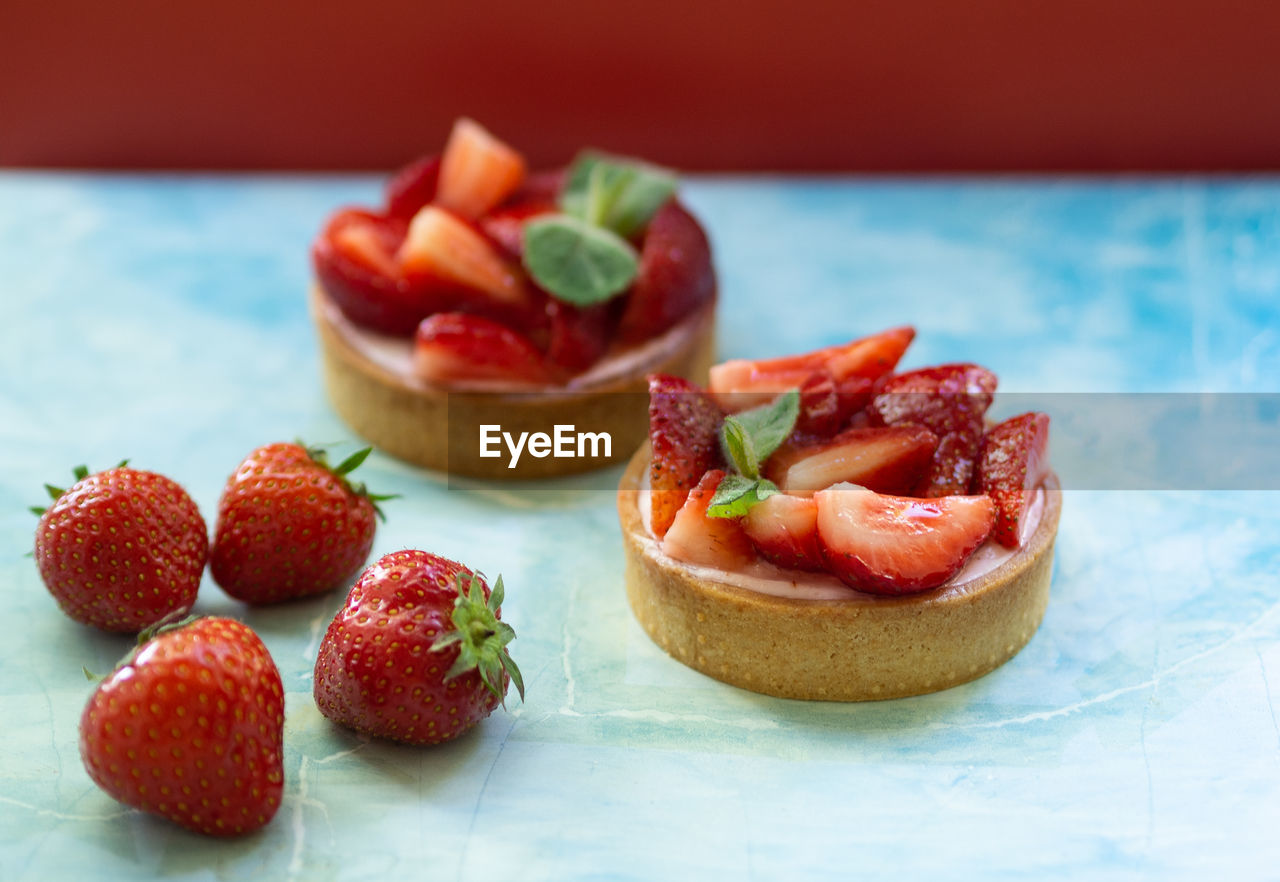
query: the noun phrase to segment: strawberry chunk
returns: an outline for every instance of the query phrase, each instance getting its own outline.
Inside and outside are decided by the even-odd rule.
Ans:
[[[735,519],[707,517],[706,510],[726,472],[716,469],[705,473],[688,495],[662,540],[662,550],[673,559],[696,565],[710,566],[725,570],[734,570],[751,563],[755,557],[753,547],[740,525]]]
[[[394,256],[406,236],[407,226],[404,220],[357,209],[345,209],[335,213],[312,245],[312,259],[319,284],[343,313],[353,322],[379,332],[400,336],[410,336],[424,317],[438,310],[450,308],[456,300],[454,292],[406,278]]]
[[[1049,417],[1044,413],[1032,412],[1009,418],[986,432],[976,478],[976,490],[992,498],[997,516],[992,538],[1006,547],[1017,548],[1020,544],[1024,520],[1037,488],[1048,472],[1048,455]]]
[[[937,436],[921,426],[902,425],[898,426],[849,429],[826,441],[804,445],[786,445],[775,452],[766,465],[766,473],[785,493],[806,496],[839,483],[848,482],[882,493],[909,494],[928,472],[938,441]]]
[[[658,335],[715,297],[716,281],[707,236],[695,218],[675,200],[670,200],[659,209],[648,225],[641,248],[639,268],[620,321],[618,334],[623,344],[634,344]]]
[[[817,506],[813,499],[778,493],[753,506],[741,520],[743,530],[760,556],[782,567],[812,571],[823,571],[825,564],[817,536]]]
[[[519,261],[523,254],[524,226],[529,220],[558,210],[554,202],[539,200],[517,202],[498,208],[478,220],[477,224],[482,232],[495,243],[505,256],[514,261]]]
[[[978,365],[961,363],[919,369],[890,377],[883,381],[868,408],[873,424],[889,426],[907,424],[920,425],[932,431],[939,439],[929,474],[913,495],[931,497],[966,494],[971,486],[982,444],[985,413],[993,399],[998,380],[993,373]]]
[[[435,206],[427,206],[418,212],[410,223],[404,240],[395,256],[404,276],[412,282],[462,291],[461,299],[518,311],[531,309],[534,299],[518,268],[503,258],[485,237],[468,224]]]
[[[880,595],[900,595],[916,593],[938,587],[956,574],[989,534],[994,522],[994,504],[987,496],[952,496],[924,499],[879,494],[846,483],[815,493],[818,535],[828,570],[855,589]]]
[[[404,166],[391,177],[385,187],[386,215],[408,221],[423,207],[435,198],[438,183],[441,160],[438,155],[427,155]]]
[[[438,313],[424,320],[419,327],[415,338],[414,363],[417,374],[428,381],[447,382],[462,380],[500,380],[506,385],[543,385],[556,381],[556,374],[543,355],[526,336],[502,324],[479,316],[462,313]]]
[[[649,402],[651,457],[649,471],[651,506],[651,526],[655,536],[664,537],[691,490],[708,470],[721,464],[719,434],[724,414],[712,398],[691,382],[675,376],[656,374],[649,378]]]
[[[607,302],[585,307],[577,307],[554,298],[548,298],[546,308],[549,321],[547,351],[548,359],[571,374],[579,373],[596,363],[605,353],[609,346],[615,314]]]
[[[837,381],[825,368],[812,374],[800,388],[800,407],[795,429],[798,434],[829,438],[846,425],[853,414],[865,407],[871,398],[873,381],[865,377],[851,376]]]
[[[460,117],[454,125],[441,158],[438,185],[434,200],[436,204],[465,219],[472,220],[479,218],[510,196],[523,182],[526,172],[526,163],[520,154],[472,120]]]
[[[850,394],[863,387],[851,378],[875,381],[888,374],[894,369],[916,334],[912,327],[899,327],[843,344],[823,348],[802,354],[762,360],[730,360],[711,368],[708,387],[726,410],[738,411],[766,403],[779,393],[792,388],[803,388],[815,373],[824,372]]]

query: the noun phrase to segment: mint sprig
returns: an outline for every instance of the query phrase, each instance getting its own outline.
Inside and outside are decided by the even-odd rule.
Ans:
[[[635,160],[587,151],[578,156],[570,168],[567,181],[560,200],[561,209],[567,214],[597,226],[607,228],[625,239],[640,230],[675,192],[677,183],[675,174],[667,169]]]
[[[760,475],[760,467],[791,433],[798,418],[800,397],[798,389],[792,389],[779,396],[771,403],[726,417],[721,432],[721,445],[725,457],[735,470],[722,479],[706,510],[708,517],[730,518],[743,516],[755,505],[780,491],[775,484]]]
[[[533,279],[556,298],[580,307],[607,301],[628,289],[639,271],[639,254],[627,239],[640,230],[675,192],[676,178],[672,172],[646,163],[586,151],[572,163],[560,201],[561,213],[536,218],[525,224],[522,263]]]

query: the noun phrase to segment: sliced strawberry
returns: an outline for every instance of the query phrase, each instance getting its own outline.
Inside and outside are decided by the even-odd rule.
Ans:
[[[520,154],[472,120],[462,117],[455,122],[442,156],[435,203],[461,217],[471,220],[477,219],[502,202],[520,187],[526,173],[526,163]]]
[[[993,373],[977,365],[964,363],[924,368],[892,376],[883,381],[868,408],[873,423],[879,425],[913,424],[926,427],[940,438],[929,475],[913,495],[927,497],[947,496],[967,493],[971,484],[982,445],[984,415],[993,399],[998,380]]]
[[[662,550],[672,558],[686,563],[715,567],[726,570],[733,570],[754,561],[754,548],[736,519],[707,517],[706,510],[725,472],[717,469],[706,472],[687,496],[662,540]]]
[[[407,226],[403,220],[357,209],[345,209],[335,213],[313,243],[312,257],[319,284],[343,313],[353,322],[379,332],[400,336],[411,335],[421,320],[433,312],[451,307],[456,299],[456,292],[406,278],[394,257],[406,235]]]
[[[837,381],[826,369],[813,373],[800,390],[800,408],[795,431],[803,435],[829,437],[837,433],[846,425],[853,414],[865,407],[871,398],[873,381],[868,378],[854,375]]]
[[[462,313],[436,313],[422,322],[415,337],[414,362],[417,374],[428,381],[447,382],[462,380],[500,380],[509,385],[543,385],[556,381],[557,375],[542,354],[527,337],[502,324],[479,316]]]
[[[519,261],[523,254],[523,235],[525,223],[534,217],[559,211],[554,201],[543,199],[529,199],[509,203],[478,219],[477,224],[482,232],[494,242],[508,259]]]
[[[649,402],[651,457],[649,472],[651,495],[651,526],[656,537],[663,537],[692,489],[707,471],[721,464],[719,434],[724,415],[713,399],[693,383],[676,376],[656,374],[649,377]]]
[[[987,496],[952,496],[924,499],[885,495],[847,484],[816,492],[817,528],[828,570],[857,590],[884,595],[901,595],[925,591],[941,585],[957,573],[990,532],[994,522],[994,504]]]
[[[807,496],[819,490],[844,482],[856,484],[881,493],[907,494],[913,490],[928,471],[938,442],[937,436],[921,426],[904,426],[849,429],[828,440],[808,445],[786,445],[775,452],[766,465],[766,473],[785,493]]]
[[[779,493],[771,496],[752,507],[741,521],[744,532],[761,556],[782,567],[820,572],[825,566],[817,536],[817,507],[813,499]]]
[[[739,410],[765,403],[778,393],[791,388],[803,388],[815,372],[826,371],[838,385],[857,377],[874,381],[892,372],[916,333],[912,327],[899,327],[844,344],[828,347],[797,355],[761,360],[730,360],[711,368],[708,387],[726,409]],[[851,392],[858,387],[851,383],[847,390]]]
[[[640,265],[619,324],[619,340],[625,344],[633,344],[661,334],[700,306],[715,299],[716,281],[707,236],[695,218],[675,200],[670,200],[659,209],[648,225],[641,248]]]
[[[396,258],[405,277],[413,284],[454,290],[457,302],[472,311],[495,317],[533,312],[536,308],[536,299],[518,268],[502,257],[491,243],[471,226],[436,206],[426,206],[414,216]]]
[[[989,430],[985,436],[976,478],[976,490],[992,498],[995,505],[996,519],[993,538],[1005,547],[1016,548],[1020,545],[1023,522],[1036,490],[1048,472],[1048,455],[1049,417],[1044,413],[1031,412],[1008,419]]]
[[[597,362],[607,350],[611,336],[615,314],[607,302],[585,307],[577,307],[549,297],[546,306],[549,323],[546,353],[549,360],[572,374],[581,372]]]
[[[420,158],[404,166],[391,177],[385,187],[386,215],[401,218],[407,222],[422,208],[435,198],[441,162],[439,155],[429,155]]]

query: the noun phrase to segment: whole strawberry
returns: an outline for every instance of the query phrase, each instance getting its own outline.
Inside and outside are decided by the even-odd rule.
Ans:
[[[211,616],[162,629],[140,646],[92,695],[80,720],[80,752],[89,776],[111,796],[133,807],[171,819],[184,827],[213,836],[249,833],[267,824],[279,808],[283,787],[283,688],[278,670],[260,638],[243,623]]]
[[[455,738],[492,713],[503,699],[510,679],[524,699],[522,678],[505,646],[516,637],[511,627],[499,620],[503,591],[501,576],[490,591],[484,579],[459,563],[423,551],[407,550],[386,555],[365,570],[325,633],[315,665],[314,698],[321,712],[333,721],[366,734],[414,744],[433,744]]]
[[[379,511],[375,503],[391,497],[370,495],[362,485],[351,485],[345,477],[367,458],[368,447],[350,456],[335,468],[328,465],[323,450],[294,443],[273,443],[253,450],[230,477],[220,499],[210,560],[212,579],[232,597],[254,604],[272,603],[326,592],[349,584],[370,555]]]
[[[76,483],[67,490],[45,485],[54,503],[46,509],[32,508],[41,517],[36,531],[34,554],[41,577],[63,612],[74,620],[109,631],[136,633],[170,615],[185,615],[195,600],[208,554],[207,527],[194,501],[177,483],[164,476],[122,465],[90,475],[83,465],[75,470]]]

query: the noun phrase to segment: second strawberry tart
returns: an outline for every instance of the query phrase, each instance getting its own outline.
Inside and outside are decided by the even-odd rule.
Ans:
[[[1047,606],[1061,499],[1060,485],[1048,462],[1048,416],[1029,412],[992,425],[986,416],[996,388],[996,375],[976,364],[956,364],[894,372],[915,331],[902,327],[846,344],[778,360],[727,362],[712,368],[708,390],[676,377],[650,377],[650,443],[635,455],[620,484],[618,506],[625,546],[627,593],[634,615],[652,639],[676,659],[713,677],[744,688],[780,697],[848,701],[892,698],[937,691],[986,674],[1013,656],[1035,633]]]
[[[520,154],[472,121],[458,120],[441,154],[409,164],[390,180],[382,208],[347,208],[334,213],[314,242],[311,308],[319,334],[325,383],[337,413],[358,433],[394,457],[454,474],[499,478],[539,477],[598,468],[628,457],[645,440],[645,377],[655,371],[703,381],[713,358],[716,281],[707,235],[676,196],[676,179],[666,170],[628,159],[584,151],[567,169],[531,174]],[[519,456],[505,438],[529,440],[556,432],[571,436],[564,450],[521,446]],[[594,439],[589,453],[572,439],[610,437],[606,451]]]

